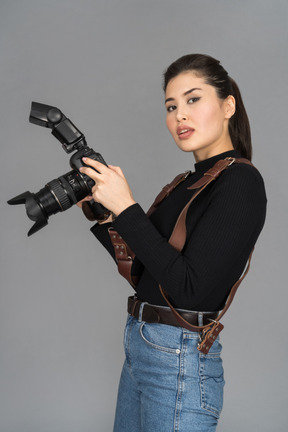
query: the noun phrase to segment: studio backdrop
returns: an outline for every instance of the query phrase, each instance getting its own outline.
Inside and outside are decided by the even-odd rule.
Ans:
[[[146,210],[162,187],[180,172],[194,169],[193,155],[179,152],[166,128],[162,73],[173,60],[187,53],[205,53],[219,59],[240,87],[251,124],[254,152],[253,161],[264,177],[268,199],[267,221],[254,253],[251,269],[223,323],[225,327],[222,338],[226,385],[224,408],[219,428],[223,432],[262,431],[282,432],[287,430],[287,339],[286,332],[287,291],[286,287],[287,251],[287,53],[287,0],[249,0],[236,1],[190,0],[0,0],[1,92],[0,106],[1,138],[1,280],[0,303],[0,432],[108,432],[112,430],[118,382],[124,356],[122,343],[127,298],[134,290],[120,277],[112,260],[90,232],[91,223],[85,219],[77,206],[50,217],[47,225],[28,238],[27,233],[33,224],[26,214],[24,206],[8,206],[7,200],[23,192],[37,193],[48,182],[70,171],[69,157],[50,129],[28,122],[32,101],[58,107],[86,137],[87,144],[102,155],[107,162],[122,168],[132,188],[135,199]]]

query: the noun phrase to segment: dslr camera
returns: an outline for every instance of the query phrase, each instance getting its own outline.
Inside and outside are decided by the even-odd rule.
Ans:
[[[48,218],[53,214],[65,211],[91,193],[92,188],[95,183],[92,179],[79,171],[80,167],[85,166],[82,157],[88,157],[102,163],[107,166],[102,156],[91,148],[88,147],[84,136],[76,127],[58,108],[32,101],[29,121],[34,124],[52,129],[52,134],[61,142],[62,146],[66,153],[76,152],[71,156],[70,161],[71,171],[49,182],[38,193],[25,192],[9,200],[8,204],[14,205],[19,204],[25,204],[27,216],[35,223],[29,231],[27,236],[30,236],[48,224]],[[94,219],[104,220],[110,212],[100,204],[92,200],[85,203],[90,217],[94,215]]]

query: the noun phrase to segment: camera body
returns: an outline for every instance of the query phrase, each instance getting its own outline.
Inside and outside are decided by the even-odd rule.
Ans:
[[[95,152],[92,148],[85,146],[72,155],[70,159],[70,164],[71,168],[76,170],[80,172],[80,168],[84,166],[87,166],[82,160],[83,157],[87,157],[97,161],[105,165],[107,165],[100,153]]]
[[[70,165],[73,170],[49,182],[38,192],[34,194],[28,191],[23,193],[7,202],[12,205],[19,204],[25,204],[27,216],[36,223],[29,229],[28,236],[32,235],[43,227],[48,224],[48,220],[49,216],[66,210],[90,194],[95,182],[89,177],[79,171],[82,166],[86,166],[82,160],[83,157],[88,157],[97,161],[107,166],[107,165],[101,154],[88,147],[86,141],[85,137],[67,117],[57,108],[52,106],[42,104],[32,101],[29,122],[52,129],[52,134],[61,142],[62,146],[66,153],[70,153],[76,150],[70,159]],[[95,216],[95,219],[99,219],[109,211],[101,205],[93,200],[86,204],[89,206],[89,212]]]

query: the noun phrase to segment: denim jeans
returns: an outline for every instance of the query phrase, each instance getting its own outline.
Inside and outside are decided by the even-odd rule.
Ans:
[[[125,360],[120,380],[114,427],[114,432],[168,432],[172,431],[185,432],[210,432],[215,431],[223,403],[223,392],[224,382],[221,355],[221,345],[218,338],[207,355],[196,350],[200,335],[196,332],[191,332],[183,328],[160,324],[148,323],[136,319],[128,315],[124,338]]]

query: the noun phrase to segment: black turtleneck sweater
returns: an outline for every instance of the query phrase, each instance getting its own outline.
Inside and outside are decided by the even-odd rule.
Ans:
[[[243,272],[249,256],[263,227],[266,213],[266,196],[263,180],[256,168],[246,164],[233,164],[220,174],[219,178],[209,184],[191,204],[186,218],[187,238],[183,251],[179,252],[170,245],[168,241],[180,212],[196,191],[186,189],[197,181],[210,168],[219,160],[228,156],[241,157],[234,149],[195,164],[195,171],[163,201],[149,219],[139,204],[134,204],[121,213],[113,223],[114,227],[138,257],[133,266],[133,273],[139,274],[140,278],[136,290],[139,299],[155,305],[167,305],[162,297],[158,287],[160,282],[175,307],[201,311],[213,311],[222,309],[230,289]],[[114,258],[114,251],[107,230],[111,224],[97,224],[90,229]]]

